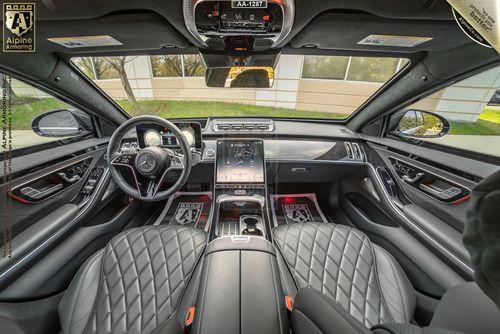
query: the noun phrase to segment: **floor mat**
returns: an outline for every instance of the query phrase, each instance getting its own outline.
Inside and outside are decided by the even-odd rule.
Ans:
[[[185,226],[197,227],[201,229],[208,230],[207,222],[209,221],[211,215],[212,193],[210,192],[178,192],[170,197],[164,209],[155,223],[155,225],[162,224],[177,224]]]
[[[277,226],[285,224],[315,222],[328,222],[321,210],[318,204],[315,193],[308,193],[306,194],[286,194],[270,195],[270,198],[274,225]]]

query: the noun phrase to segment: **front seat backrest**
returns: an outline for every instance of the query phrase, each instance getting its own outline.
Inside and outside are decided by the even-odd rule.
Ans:
[[[74,334],[91,333],[151,333],[163,328],[172,327],[168,323],[176,312],[189,279],[201,255],[207,240],[206,232],[198,229],[174,225],[172,226],[150,226],[131,229],[117,235],[108,244],[105,249],[95,254],[81,267],[64,296],[59,306],[62,332]]]
[[[472,191],[470,203],[467,213],[467,222],[464,232],[464,243],[471,255],[471,261],[475,270],[475,280],[480,287],[491,300],[500,308],[500,170],[499,170],[478,184]]]

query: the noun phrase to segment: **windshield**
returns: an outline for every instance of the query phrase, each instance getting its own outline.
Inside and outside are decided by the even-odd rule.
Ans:
[[[73,58],[72,62],[132,116],[143,114],[150,114],[168,118],[225,117],[263,117],[284,118],[345,119],[408,63],[408,59],[396,58],[333,56],[281,55],[274,71],[274,85],[270,88],[215,88],[207,87],[204,76],[206,69],[199,55],[180,55],[95,57],[83,57]]]

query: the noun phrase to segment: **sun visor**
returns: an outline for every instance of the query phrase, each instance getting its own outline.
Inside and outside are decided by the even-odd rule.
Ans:
[[[188,46],[188,40],[182,35],[163,17],[154,13],[144,13],[140,14],[121,14],[109,15],[98,19],[86,20],[40,21],[37,26],[37,51],[54,51],[79,54],[112,51],[125,51],[158,50],[164,48],[183,48]]]
[[[437,51],[449,49],[471,43],[463,34],[453,21],[415,20],[388,19],[362,13],[357,14],[335,13],[330,12],[319,15],[306,26],[291,42],[292,47],[296,48],[305,47],[316,47],[320,49],[366,51],[393,52],[413,53],[423,51]]]

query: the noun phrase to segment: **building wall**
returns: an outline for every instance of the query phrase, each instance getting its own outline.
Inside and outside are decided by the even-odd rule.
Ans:
[[[163,99],[217,101],[233,102],[265,106],[348,114],[353,112],[383,85],[379,83],[342,80],[314,79],[305,79],[301,77],[304,57],[299,55],[282,55],[275,71],[275,79],[273,87],[266,89],[223,89],[206,87],[203,77],[153,77],[150,56],[139,56],[126,64],[126,71],[132,88],[137,99]],[[437,112],[452,120],[475,122],[484,108],[500,85],[500,66],[445,89],[410,106],[414,108]],[[103,90],[114,99],[122,99],[126,98],[120,79],[108,79],[95,81]],[[14,90],[26,95],[46,96],[41,92],[21,83]]]
[[[500,86],[500,67],[496,67],[455,84],[432,95],[412,105],[411,108],[419,109],[436,112],[448,119],[457,121],[472,122],[476,122],[486,106],[493,96],[495,92]]]

